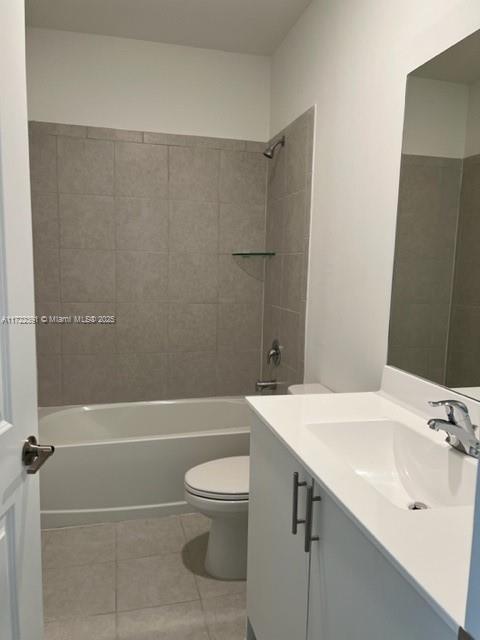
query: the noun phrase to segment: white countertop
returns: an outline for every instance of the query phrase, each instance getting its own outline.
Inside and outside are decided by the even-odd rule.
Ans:
[[[357,422],[363,420],[389,420],[399,422],[446,447],[444,435],[427,430],[426,419],[434,414],[409,407],[384,392],[373,393],[248,397],[248,403],[318,482],[321,486],[357,524],[382,552],[414,586],[453,630],[463,625],[465,618],[473,520],[473,506],[438,507],[423,511],[412,512],[394,505],[371,487],[342,462],[341,453],[334,452],[313,435],[308,425],[335,422]],[[467,464],[477,464],[473,459],[467,459]],[[438,394],[449,395],[444,389]]]

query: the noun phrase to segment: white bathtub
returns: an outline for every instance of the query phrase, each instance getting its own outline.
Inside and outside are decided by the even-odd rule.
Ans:
[[[101,405],[60,408],[40,411],[39,429],[41,442],[56,445],[55,454],[41,470],[41,496],[42,526],[48,528],[178,513],[188,510],[183,498],[183,481],[185,472],[193,466],[215,458],[249,454],[249,412],[245,401],[240,398],[210,398],[202,399]]]

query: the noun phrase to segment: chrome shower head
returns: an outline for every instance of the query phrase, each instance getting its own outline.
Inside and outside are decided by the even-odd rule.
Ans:
[[[275,151],[278,146],[285,146],[285,136],[283,136],[277,140],[273,142],[267,147],[263,153],[264,156],[270,159],[272,159]]]

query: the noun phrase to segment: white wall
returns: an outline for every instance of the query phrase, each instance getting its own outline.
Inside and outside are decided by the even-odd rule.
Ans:
[[[406,93],[405,114],[405,123],[403,135],[403,152],[407,154],[440,157],[463,158],[465,149],[467,118],[469,107],[469,89],[468,85],[411,76],[408,80]]]
[[[29,29],[27,35],[27,67],[29,118],[34,120],[193,135],[213,136],[254,140],[267,140],[269,131],[270,61],[268,57],[233,53],[110,37],[40,29]]]
[[[469,104],[465,150],[465,157],[478,154],[480,153],[480,81],[470,86]]]
[[[390,298],[406,78],[408,73],[480,27],[480,3],[476,0],[404,0],[340,2],[336,0],[314,0],[274,54],[272,66],[272,92],[271,133],[278,131],[314,103],[318,105],[316,132],[314,193],[307,321],[306,380],[319,380],[336,390],[366,390],[379,388],[382,368],[386,361]]]

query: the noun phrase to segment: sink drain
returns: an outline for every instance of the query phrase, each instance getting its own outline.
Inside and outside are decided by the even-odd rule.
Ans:
[[[429,508],[427,504],[426,504],[422,502],[416,501],[408,505],[408,509],[413,511],[418,510],[425,510]]]

